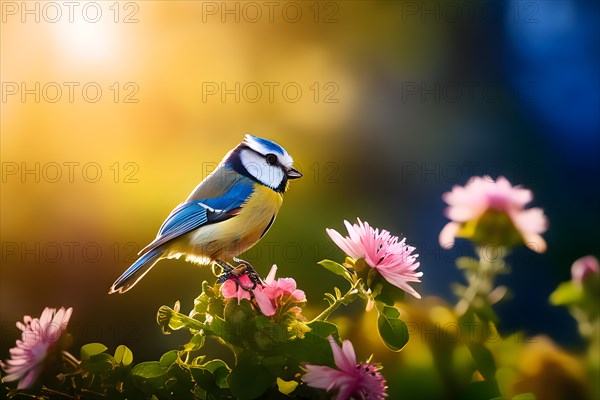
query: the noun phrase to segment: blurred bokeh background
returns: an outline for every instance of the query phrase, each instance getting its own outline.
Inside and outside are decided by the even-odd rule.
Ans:
[[[155,359],[187,338],[180,335],[162,336],[154,318],[159,306],[181,300],[183,310],[189,309],[203,279],[213,279],[210,272],[176,260],[165,260],[132,291],[122,296],[107,296],[108,288],[152,238],[167,215],[247,132],[275,140],[289,151],[306,178],[293,182],[277,221],[262,242],[244,256],[263,274],[276,262],[281,276],[293,276],[307,293],[311,305],[318,306],[324,292],[344,283],[315,264],[323,258],[341,259],[342,255],[327,239],[325,228],[343,229],[343,220],[360,218],[402,236],[417,247],[424,276],[418,292],[454,302],[449,283],[462,280],[452,261],[471,252],[469,244],[460,243],[450,251],[439,248],[437,237],[444,224],[442,194],[473,175],[503,176],[534,191],[534,205],[542,207],[550,219],[547,254],[540,255],[521,249],[511,255],[512,273],[501,280],[513,290],[512,299],[499,306],[502,333],[544,334],[573,353],[582,348],[575,323],[565,310],[551,307],[546,299],[559,282],[568,279],[571,262],[586,254],[599,254],[600,153],[600,17],[598,1],[559,1],[416,1],[232,2],[170,1],[96,2],[1,2],[1,225],[0,356],[4,359],[19,333],[13,324],[25,314],[39,314],[45,306],[74,306],[71,330],[76,345],[97,340],[111,347],[123,343],[134,349],[137,361]],[[390,353],[355,324],[359,308],[339,313],[363,360],[375,349],[376,359],[383,360],[392,393],[400,393],[400,385],[410,381],[414,397],[439,396],[439,378],[406,367],[425,341],[413,336],[404,354]],[[415,355],[411,361],[426,368],[430,359]],[[415,299],[407,299],[407,307],[417,306]]]

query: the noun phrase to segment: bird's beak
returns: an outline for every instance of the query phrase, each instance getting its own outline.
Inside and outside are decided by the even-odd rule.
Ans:
[[[291,167],[286,170],[286,175],[288,179],[297,179],[302,177],[303,175],[303,174],[299,172],[299,171]]]

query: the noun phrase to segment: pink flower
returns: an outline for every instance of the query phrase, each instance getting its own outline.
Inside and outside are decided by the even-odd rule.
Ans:
[[[265,281],[265,286],[258,285],[253,291],[254,296],[261,311],[265,316],[273,316],[280,307],[288,306],[294,303],[306,302],[305,293],[297,288],[296,281],[292,278],[283,278],[275,279],[275,275],[278,267],[274,264]],[[288,311],[293,311],[299,313],[300,309],[297,307],[291,307]]]
[[[67,326],[72,313],[72,307],[65,310],[62,306],[58,311],[52,308],[45,308],[40,318],[32,318],[28,315],[24,316],[23,323],[17,321],[16,325],[22,332],[22,339],[16,341],[16,347],[10,349],[11,359],[6,360],[6,363],[0,362],[0,365],[8,375],[2,378],[6,382],[19,380],[18,389],[23,389],[31,387],[35,382],[43,370],[45,360],[48,354],[53,350],[53,346],[57,343]]]
[[[222,284],[221,288],[221,292],[225,298],[237,298],[238,304],[244,298],[250,300],[251,298],[250,291],[255,285],[247,274],[244,273],[239,276],[232,275]]]
[[[338,247],[351,257],[355,259],[363,258],[370,267],[375,269],[391,284],[409,293],[417,298],[422,298],[407,282],[419,282],[423,272],[415,272],[421,263],[415,261],[419,254],[412,254],[415,248],[406,244],[404,237],[400,242],[398,237],[392,235],[386,230],[373,229],[368,223],[358,219],[358,224],[351,225],[348,221],[344,221],[350,237],[344,237],[333,229],[325,230]]]
[[[351,342],[347,340],[343,341],[341,348],[334,339],[330,335],[329,339],[334,357],[335,364],[338,369],[334,369],[326,366],[306,365],[306,372],[302,378],[307,385],[315,388],[324,389],[328,392],[338,388],[336,400],[356,399],[359,400],[380,400],[387,397],[386,390],[386,382],[377,365],[365,363],[357,364],[355,353]]]
[[[532,250],[541,253],[545,251],[547,246],[545,240],[539,235],[547,230],[547,220],[542,209],[538,208],[525,209],[525,205],[533,200],[532,191],[511,184],[507,179],[501,176],[495,181],[488,176],[471,178],[465,186],[454,186],[452,191],[444,193],[443,199],[449,206],[445,209],[445,214],[451,221],[442,230],[439,236],[440,245],[445,248],[453,247],[456,236],[509,246],[518,243],[523,243]],[[480,223],[484,216],[488,217],[485,223]]]
[[[571,268],[572,277],[572,281],[577,283],[578,285],[582,285],[584,281],[587,277],[600,272],[600,267],[598,259],[592,255],[580,258],[574,262]]]
[[[239,302],[243,298],[250,300],[252,292],[261,312],[267,316],[273,316],[280,307],[293,305],[285,310],[299,313],[300,309],[292,304],[305,302],[306,298],[305,294],[302,290],[298,290],[295,280],[291,278],[283,278],[275,279],[275,275],[278,267],[274,265],[267,277],[264,281],[264,285],[259,284],[255,285],[246,273],[239,276],[232,275],[221,287],[221,292],[225,298],[237,298]]]

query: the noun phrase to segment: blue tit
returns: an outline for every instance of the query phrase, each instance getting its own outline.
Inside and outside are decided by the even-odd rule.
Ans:
[[[140,252],[139,257],[114,283],[108,293],[123,293],[129,290],[143,278],[160,259],[185,257],[186,261],[201,265],[209,265],[215,262],[222,266],[230,260],[246,263],[236,257],[256,244],[266,233],[273,223],[282,204],[284,192],[288,189],[288,180],[302,177],[301,173],[292,167],[293,159],[281,146],[272,141],[247,134],[243,141],[226,155],[218,167],[193,190],[187,199],[173,210],[161,226],[155,239]]]

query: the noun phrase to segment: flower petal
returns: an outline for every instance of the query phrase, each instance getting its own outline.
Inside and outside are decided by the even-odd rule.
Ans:
[[[354,246],[351,242],[351,240],[343,237],[337,231],[328,228],[326,231],[334,243],[343,251],[348,255],[353,258],[357,259],[362,257],[362,254],[354,248]]]
[[[265,316],[273,316],[276,311],[271,302],[270,298],[265,291],[262,286],[258,285],[253,291],[254,296],[256,300],[260,310]]]
[[[278,268],[277,267],[276,265],[273,265],[268,275],[265,280],[265,283],[268,285],[272,284],[275,280],[275,276]]]
[[[353,350],[347,354],[337,343],[333,337],[329,335],[328,339],[330,343],[334,357],[334,361],[336,365],[340,370],[348,372],[349,371],[353,371],[356,365],[356,359],[354,355],[354,350]],[[353,359],[349,358],[353,355]],[[349,346],[352,347],[351,343]]]
[[[303,376],[302,380],[312,387],[321,389],[330,390],[338,386],[337,383],[340,376],[341,372],[335,369],[325,366],[319,366],[309,364],[305,366],[306,372]]]
[[[454,244],[454,239],[460,228],[461,224],[457,227],[456,223],[475,221],[490,210],[503,213],[509,216],[518,232],[525,240],[525,245],[534,251],[541,252],[545,251],[546,243],[539,235],[547,230],[547,219],[540,208],[525,209],[525,207],[533,198],[532,192],[518,185],[514,186],[503,176],[498,177],[495,181],[487,175],[482,177],[472,177],[464,187],[454,186],[451,191],[443,194],[442,198],[448,205],[444,213],[452,222],[446,225],[440,233],[440,245],[445,248],[451,248]]]
[[[460,229],[461,225],[456,222],[450,222],[446,224],[440,233],[439,238],[439,242],[441,247],[445,249],[449,249],[453,247],[455,243],[456,236]]]
[[[545,252],[547,248],[547,242],[543,239],[541,235],[534,233],[527,233],[523,232],[522,234],[526,246],[531,250],[540,254]]]
[[[35,382],[39,376],[42,370],[41,366],[37,366],[29,371],[19,382],[18,385],[18,389],[23,389],[30,388]]]
[[[233,298],[237,296],[238,287],[234,280],[226,280],[221,286],[221,292],[225,298]]]

